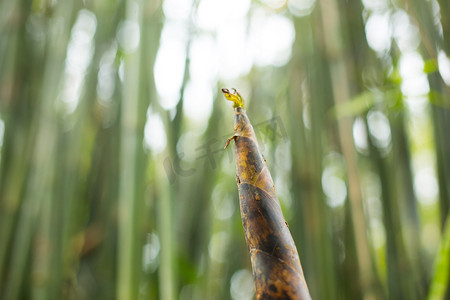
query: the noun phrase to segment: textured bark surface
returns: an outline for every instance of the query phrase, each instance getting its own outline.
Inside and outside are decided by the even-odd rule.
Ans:
[[[235,151],[237,170],[236,178],[239,190],[241,215],[247,244],[250,252],[257,299],[311,299],[304,277],[296,247],[282,213],[275,191],[273,181],[259,148],[255,133],[245,112],[242,107],[235,107]]]

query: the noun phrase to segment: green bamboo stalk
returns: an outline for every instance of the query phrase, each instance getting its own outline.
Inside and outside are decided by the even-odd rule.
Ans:
[[[441,214],[441,228],[443,230],[450,208],[450,158],[445,154],[450,152],[450,141],[446,138],[446,134],[450,125],[450,113],[448,109],[439,105],[441,103],[448,105],[450,102],[450,87],[444,82],[442,77],[439,72],[435,72],[428,75],[431,92],[428,98],[432,104],[433,125],[435,140],[435,147],[437,163],[438,178]],[[444,10],[449,7],[445,5],[441,8],[442,24],[445,28],[444,33],[446,34],[443,41],[434,24],[434,19],[430,3],[416,0],[403,0],[409,14],[414,17],[418,26],[423,45],[422,53],[425,60],[432,59],[437,62],[438,49],[443,49],[448,52],[448,47],[450,38],[448,35],[450,31],[448,20],[448,11]]]
[[[132,299],[136,299],[138,295],[139,278],[138,259],[140,257],[141,249],[138,245],[137,218],[136,218],[139,200],[136,189],[136,183],[143,179],[138,176],[137,170],[139,162],[138,157],[139,145],[143,144],[139,137],[138,130],[139,100],[139,86],[141,81],[139,77],[141,65],[141,50],[142,44],[132,53],[128,53],[124,54],[124,78],[121,108],[120,160],[119,199],[118,207],[119,213],[118,235],[117,288],[117,297],[119,300]],[[143,12],[142,9],[143,5],[143,1],[126,1],[126,20],[134,22],[141,28]],[[137,14],[137,19],[134,18],[134,14]]]
[[[105,52],[105,45],[110,47],[115,38],[119,22],[123,19],[124,3],[120,2],[113,6],[106,1],[97,1],[88,8],[94,13],[98,21],[95,37],[95,51],[91,68],[86,75],[84,92],[75,116],[76,120],[74,127],[68,134],[64,152],[68,154],[64,159],[66,164],[61,172],[65,175],[65,184],[59,192],[65,200],[63,212],[64,216],[63,242],[63,298],[79,298],[83,296],[89,299],[97,299],[114,298],[117,288],[116,282],[117,272],[117,211],[119,162],[120,134],[120,126],[116,110],[121,98],[120,89],[116,88],[109,102],[100,115],[92,112],[98,112],[99,104],[97,92],[98,66]],[[96,279],[95,289],[86,284],[91,276]],[[120,84],[117,74],[113,79],[116,86]],[[115,60],[111,67],[117,69],[119,60]],[[85,272],[89,269],[90,273]]]
[[[332,99],[327,90],[322,87],[329,84],[329,71],[327,67],[327,59],[323,52],[323,33],[319,25],[321,21],[320,12],[316,9],[308,16],[294,20],[298,48],[294,50],[294,57],[299,54],[299,59],[306,68],[305,74],[294,78],[294,85],[302,85],[302,80],[306,80],[308,99],[301,99],[301,94],[291,94],[293,98],[292,103],[301,101],[309,104],[309,112],[299,111],[300,116],[295,119],[300,122],[304,118],[300,115],[309,115],[310,127],[290,140],[296,140],[304,136],[302,158],[298,157],[296,150],[292,152],[297,156],[293,161],[298,163],[293,169],[302,170],[300,174],[295,175],[294,178],[299,178],[300,182],[292,182],[296,185],[301,184],[302,190],[297,192],[300,197],[295,205],[302,213],[301,218],[305,220],[304,240],[300,242],[303,246],[300,252],[312,298],[335,299],[339,293],[339,287],[336,280],[334,267],[335,260],[331,237],[328,233],[331,227],[328,208],[325,202],[321,186],[322,163],[321,162],[324,151],[324,129],[323,116],[331,104],[330,99]],[[294,104],[304,110],[302,104]],[[307,29],[301,30],[304,25]]]
[[[84,251],[97,243],[96,237],[102,238],[103,223],[97,218],[95,207],[101,201],[108,203],[116,199],[111,196],[105,199],[115,199],[110,201],[97,197],[96,192],[89,193],[92,179],[89,175],[90,167],[94,168],[97,162],[105,160],[111,170],[114,170],[114,158],[109,155],[111,149],[106,147],[99,158],[92,157],[95,150],[95,140],[102,141],[102,137],[97,137],[92,134],[100,124],[91,122],[91,112],[95,110],[96,98],[97,72],[95,68],[87,68],[91,70],[86,75],[81,96],[76,111],[68,118],[73,118],[75,123],[71,130],[67,131],[60,127],[58,135],[58,142],[57,171],[59,182],[55,189],[54,217],[53,236],[60,237],[55,242],[59,252],[51,261],[60,263],[52,268],[52,273],[55,299],[61,298],[80,297],[76,294],[77,284],[75,277]],[[91,65],[96,66],[102,54],[100,45],[107,36],[97,31],[94,41],[96,50]],[[100,190],[108,190],[108,184],[95,182]],[[105,207],[101,212],[107,215],[112,210]],[[93,220],[86,226],[88,215]],[[105,174],[105,182],[109,179],[109,174]],[[110,183],[111,186],[116,187],[116,183]]]
[[[434,133],[434,137],[436,156],[436,162],[438,179],[441,222],[441,228],[443,231],[446,220],[447,221],[450,211],[450,159],[448,155],[450,152],[450,143],[447,138],[448,129],[450,128],[450,112],[445,108],[432,104],[432,117]],[[430,98],[431,102],[440,101],[444,101],[450,103],[450,96],[445,91],[439,79],[437,74],[431,74],[428,76],[431,90],[435,93],[430,93]]]
[[[2,30],[1,39],[6,46],[2,49],[0,65],[0,81],[5,88],[4,106],[2,112],[5,128],[0,165],[0,283],[0,291],[3,291],[4,274],[8,271],[4,270],[7,265],[8,253],[11,249],[12,235],[14,231],[14,226],[22,200],[24,182],[27,176],[26,168],[30,155],[30,147],[33,137],[30,133],[31,120],[25,111],[25,103],[29,102],[25,95],[24,90],[29,80],[25,75],[29,70],[21,56],[27,56],[30,47],[26,47],[26,42],[23,35],[25,31],[25,22],[14,22],[4,16],[15,14],[26,16],[28,11],[20,1],[15,2],[2,2],[0,6],[5,22],[12,23],[8,26],[10,30]],[[20,105],[20,98],[24,105]],[[10,82],[9,86],[4,83]]]
[[[29,179],[26,184],[26,189],[18,223],[12,250],[14,254],[11,260],[11,271],[8,277],[5,290],[5,299],[18,299],[23,291],[22,285],[27,278],[27,263],[31,248],[35,229],[38,221],[41,207],[53,200],[52,186],[54,178],[54,165],[52,160],[54,156],[56,137],[55,129],[57,128],[53,111],[53,102],[57,95],[55,87],[61,75],[65,51],[64,50],[67,44],[69,30],[64,30],[70,26],[73,18],[66,17],[60,25],[62,31],[53,31],[48,38],[50,42],[49,54],[53,59],[46,62],[41,93],[34,125],[36,129],[36,141],[31,154],[31,166],[29,172]],[[55,16],[64,13],[67,17],[66,9],[73,7],[70,1],[56,7]],[[39,273],[33,278],[43,280],[45,287],[48,273]],[[42,240],[40,246],[45,246],[47,241]],[[47,264],[50,260],[44,260],[43,264]]]
[[[167,170],[157,168],[157,182],[154,184],[159,187],[157,194],[157,228],[160,234],[161,244],[161,264],[158,270],[159,299],[177,299],[178,287],[184,284],[183,279],[179,274],[182,267],[175,264],[177,259],[182,260],[187,259],[190,263],[189,259],[193,248],[197,246],[195,240],[191,235],[192,216],[196,222],[200,216],[187,213],[190,211],[197,211],[196,206],[201,197],[196,193],[195,198],[185,188],[185,184],[189,183],[193,186],[191,180],[194,178],[186,178],[175,172],[176,181],[168,185],[166,174]],[[177,144],[181,136],[184,122],[183,110],[184,100],[184,93],[190,77],[190,58],[189,51],[192,38],[191,31],[187,35],[187,40],[185,48],[184,72],[182,82],[179,91],[179,97],[173,118],[169,117],[169,112],[164,111],[159,106],[157,109],[160,115],[164,116],[163,121],[166,128],[167,140],[166,153],[166,157],[159,156],[161,162],[168,159],[172,162],[179,154],[177,148]],[[183,249],[184,253],[177,257],[178,249]],[[182,203],[175,204],[178,199],[185,199]],[[178,237],[175,232],[181,231],[183,234]],[[193,1],[192,7],[196,5],[197,1]]]
[[[441,238],[441,242],[433,264],[434,273],[429,293],[427,299],[430,300],[434,300],[447,299],[450,294],[450,228],[450,218],[447,218],[446,224],[444,228],[443,234]]]
[[[79,228],[83,226],[79,216],[85,216],[83,208],[76,201],[66,207],[67,212],[72,215],[71,220],[67,225],[66,234],[68,239],[64,253],[66,253],[65,270],[66,279],[71,283],[68,297],[79,298],[79,291],[87,291],[86,299],[95,299],[114,298],[116,290],[117,246],[117,211],[119,160],[119,149],[120,143],[117,138],[120,134],[120,125],[118,121],[108,128],[102,128],[100,119],[96,136],[89,137],[94,140],[91,163],[85,165],[89,165],[86,190],[80,193],[78,197],[86,197],[86,202],[90,204],[89,211],[92,225],[104,230],[104,235],[99,238],[101,243],[97,249],[92,249],[90,244],[96,244],[96,239],[90,238],[86,231],[82,233],[86,236],[84,238],[83,253],[74,252],[74,248],[80,235]],[[92,273],[87,276],[94,276],[99,288],[92,289],[84,285],[85,273],[77,269],[80,262],[91,267]],[[113,101],[119,101],[120,94],[116,93]],[[86,131],[83,139],[91,135]],[[85,259],[82,255],[88,255]]]
[[[175,295],[174,270],[174,260],[175,258],[173,234],[173,214],[171,204],[171,193],[165,178],[159,178],[157,184],[154,185],[157,187],[157,201],[156,206],[158,228],[161,246],[161,250],[160,254],[161,258],[158,277],[159,283],[159,299],[164,300],[171,300],[176,299]],[[161,165],[156,174],[165,174]]]
[[[386,235],[386,264],[388,272],[388,285],[389,297],[393,299],[420,299],[420,291],[422,287],[417,285],[415,281],[414,274],[415,266],[412,265],[408,254],[405,247],[404,236],[402,229],[400,208],[398,199],[399,197],[396,187],[398,183],[395,175],[388,169],[388,165],[392,164],[392,152],[388,157],[383,157],[380,149],[376,148],[370,135],[368,139],[370,150],[370,155],[374,166],[380,179],[381,187],[381,195],[383,214],[383,218]]]
[[[370,247],[366,233],[367,222],[366,221],[362,201],[362,196],[357,165],[357,156],[352,136],[352,119],[347,117],[338,119],[338,134],[340,142],[340,146],[344,157],[348,179],[348,195],[350,210],[350,217],[355,239],[356,256],[359,273],[360,288],[364,299],[372,299],[380,297],[379,292],[376,288],[379,284],[373,269]],[[326,1],[321,3],[322,17],[325,39],[325,46],[330,62],[330,66],[332,86],[330,88],[333,92],[333,97],[336,105],[340,105],[350,99],[354,84],[350,83],[355,81],[353,69],[353,61],[349,60],[345,48],[350,48],[342,39],[342,30],[350,35],[352,30],[351,28],[346,29],[342,23],[337,1]],[[360,16],[363,13],[359,11]]]
[[[295,138],[291,138],[291,157],[292,161],[291,176],[291,182],[293,195],[292,208],[294,214],[291,221],[289,222],[293,237],[298,243],[304,246],[299,249],[299,254],[302,258],[302,262],[306,279],[308,283],[312,296],[316,295],[318,275],[313,263],[314,251],[312,246],[310,246],[310,232],[306,229],[309,228],[307,217],[309,213],[306,205],[307,199],[311,199],[311,187],[309,183],[310,172],[308,162],[307,133],[307,129],[304,124],[303,117],[307,108],[304,104],[307,99],[302,99],[301,95],[303,94],[301,82],[306,79],[306,71],[298,67],[306,62],[311,54],[310,37],[310,22],[309,18],[294,19],[296,36],[293,48],[293,56],[289,65],[288,70],[289,77],[285,79],[290,81],[288,93],[288,110],[292,112],[292,117],[288,118],[288,126],[291,135],[295,133]]]
[[[403,227],[402,229],[405,234],[405,245],[407,246],[411,263],[412,275],[416,283],[416,287],[421,297],[425,297],[425,291],[427,287],[428,278],[427,269],[425,266],[423,251],[422,250],[420,237],[417,233],[421,232],[421,228],[417,204],[417,200],[413,186],[413,177],[410,164],[411,160],[411,156],[404,121],[404,112],[401,111],[390,118],[392,134],[394,160],[396,161],[399,167],[394,171],[398,174],[396,177],[398,181],[397,190],[400,207],[403,212],[404,217],[402,223]]]
[[[439,4],[440,10],[440,21],[442,26],[443,32],[443,42],[442,47],[448,57],[450,57],[450,18],[449,14],[450,10],[450,4],[448,1],[444,0],[436,0]]]

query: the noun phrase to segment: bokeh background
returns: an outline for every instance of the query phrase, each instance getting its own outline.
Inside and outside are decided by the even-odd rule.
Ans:
[[[0,6],[0,299],[223,299],[254,300],[250,261],[241,225],[233,149],[222,150],[226,138],[233,134],[233,110],[220,91],[220,87],[237,88],[246,100],[246,107],[273,177],[281,205],[297,246],[313,299],[449,299],[450,245],[450,34],[450,2],[446,0],[258,0],[166,0],[162,1],[124,0],[2,0]]]

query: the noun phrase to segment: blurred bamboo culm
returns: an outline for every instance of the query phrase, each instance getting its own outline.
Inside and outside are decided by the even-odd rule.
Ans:
[[[448,0],[358,1],[330,0],[232,1],[228,3],[206,0],[116,1],[5,0],[0,3],[0,299],[231,299],[248,300],[256,298],[249,256],[242,232],[232,152],[222,150],[222,142],[232,134],[228,107],[218,87],[232,84],[250,99],[246,105],[262,152],[270,168],[280,206],[297,246],[312,299],[450,299],[449,279],[450,139],[450,8]]]

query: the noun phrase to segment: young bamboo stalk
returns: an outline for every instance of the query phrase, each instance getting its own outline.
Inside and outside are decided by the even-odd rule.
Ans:
[[[234,134],[226,143],[225,148],[229,145],[230,140],[235,140],[235,153],[237,172],[236,179],[239,191],[241,215],[247,244],[250,252],[257,299],[311,299],[300,262],[296,247],[289,230],[276,195],[272,178],[259,148],[255,133],[243,107],[244,103],[243,99],[235,89],[232,93],[227,89],[222,89],[226,99],[232,101],[235,109]]]

